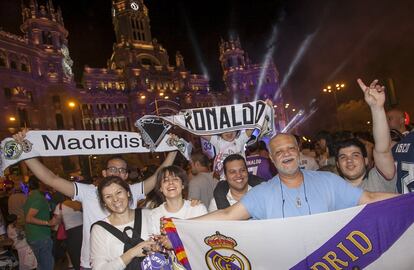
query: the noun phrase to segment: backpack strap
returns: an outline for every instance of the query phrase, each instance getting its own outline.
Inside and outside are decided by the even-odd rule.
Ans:
[[[122,232],[112,225],[104,221],[98,221],[94,223],[91,228],[96,225],[98,225],[104,228],[105,229],[117,238],[122,242],[125,243],[125,240],[124,233]]]

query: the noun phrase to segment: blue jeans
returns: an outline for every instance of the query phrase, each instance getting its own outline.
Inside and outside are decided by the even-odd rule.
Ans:
[[[38,263],[38,265],[37,269],[40,270],[53,270],[54,268],[54,259],[52,251],[53,249],[53,243],[50,237],[49,239],[45,239],[33,241],[28,241],[28,243],[32,249]]]

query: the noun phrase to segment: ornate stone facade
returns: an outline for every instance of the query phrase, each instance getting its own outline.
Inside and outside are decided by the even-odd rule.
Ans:
[[[36,0],[27,0],[22,6],[23,22],[21,28],[24,36],[19,36],[0,30],[0,104],[3,110],[0,122],[0,137],[8,136],[19,128],[25,126],[35,129],[83,129],[106,130],[135,130],[134,121],[145,114],[173,114],[184,108],[203,107],[250,101],[257,99],[272,98],[278,84],[278,72],[272,60],[266,67],[255,64],[251,64],[238,39],[221,41],[219,56],[223,71],[223,79],[227,88],[220,91],[210,89],[208,78],[198,74],[192,74],[186,67],[182,55],[176,51],[174,64],[170,63],[167,50],[151,36],[149,11],[142,0],[112,0],[112,17],[116,40],[113,46],[113,52],[105,67],[94,68],[85,66],[82,78],[82,88],[76,88],[71,67],[73,62],[68,51],[68,31],[65,27],[60,9],[55,9],[51,0],[40,6]],[[282,100],[275,100],[276,105]]]

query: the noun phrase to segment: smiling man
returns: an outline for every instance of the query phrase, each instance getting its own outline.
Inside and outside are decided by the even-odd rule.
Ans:
[[[254,186],[262,182],[260,178],[253,178],[248,172],[247,166],[244,157],[238,154],[231,154],[224,160],[223,164],[226,181],[220,181],[215,189],[220,189],[220,192],[215,190],[214,195],[210,203],[209,212],[214,211],[218,209],[223,209],[232,205],[236,203]]]
[[[364,97],[371,110],[373,127],[373,135],[375,143],[373,154],[375,165],[371,170],[367,170],[368,161],[366,147],[357,139],[350,139],[337,143],[336,150],[336,158],[337,166],[342,176],[354,186],[359,187],[367,191],[376,192],[396,192],[396,172],[391,147],[391,140],[389,128],[387,121],[387,117],[384,109],[385,97],[384,87],[377,84],[378,80],[374,80],[368,88],[361,80],[358,80],[360,87],[364,93]]]
[[[238,220],[251,218],[258,219],[283,218],[287,217],[309,215],[342,209],[358,205],[370,203],[397,196],[396,194],[389,193],[369,192],[353,186],[338,176],[328,172],[324,172],[301,170],[299,167],[299,149],[295,137],[289,134],[282,133],[273,137],[270,141],[270,157],[278,171],[280,173],[267,182],[261,184],[253,188],[237,203],[225,209],[219,210],[197,218],[199,220]],[[377,91],[375,80],[369,87],[363,87],[363,92],[370,92]],[[362,81],[359,80],[361,86]]]

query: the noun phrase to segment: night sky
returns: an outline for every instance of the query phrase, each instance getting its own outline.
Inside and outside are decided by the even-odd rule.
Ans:
[[[267,0],[243,1],[212,0],[207,1],[171,0],[149,0],[144,2],[149,9],[152,34],[169,52],[170,64],[174,63],[175,52],[179,50],[184,57],[186,67],[194,73],[204,73],[206,69],[214,89],[222,90],[221,73],[218,57],[218,44],[221,37],[225,38],[237,34],[240,38],[243,47],[254,63],[262,62],[268,49],[274,47],[273,59],[279,71],[280,81],[286,80],[283,92],[286,101],[298,108],[306,108],[313,97],[318,100],[321,107],[333,102],[321,93],[322,86],[334,82],[345,82],[347,86],[343,93],[338,94],[339,103],[363,97],[355,81],[359,76],[367,81],[377,78],[382,79],[393,78],[401,108],[411,113],[414,119],[413,93],[414,85],[413,67],[414,57],[414,1],[408,0],[392,1],[364,0],[349,1],[315,0],[311,1],[299,0],[271,1]],[[115,39],[111,19],[111,0],[58,1],[54,0],[54,4],[61,7],[66,28],[69,30],[69,50],[74,63],[76,81],[80,82],[83,66],[106,67],[106,62],[112,52],[112,45]],[[0,1],[0,24],[6,32],[20,33],[19,27],[21,22],[20,1],[4,1]],[[324,115],[320,113],[307,120],[311,123],[323,123],[319,119]],[[276,40],[269,45],[270,38],[275,26],[277,34]],[[302,57],[298,57],[298,51],[302,51]]]

